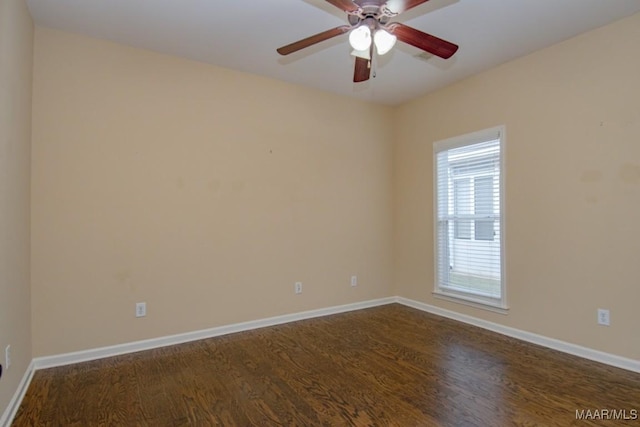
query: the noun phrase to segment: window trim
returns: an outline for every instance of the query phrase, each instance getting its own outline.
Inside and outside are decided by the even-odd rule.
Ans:
[[[504,314],[508,313],[506,278],[506,229],[505,224],[506,212],[505,208],[506,156],[506,130],[504,125],[494,127],[442,140],[433,143],[433,152],[432,156],[433,164],[433,211],[434,277],[433,289],[432,293],[436,298]],[[488,297],[465,292],[460,292],[450,289],[443,289],[439,284],[438,280],[439,274],[438,249],[438,194],[437,189],[438,181],[437,158],[438,153],[459,147],[466,146],[491,140],[499,137],[500,155],[499,167],[500,171],[499,189],[500,203],[500,218],[499,218],[501,262],[501,298]]]

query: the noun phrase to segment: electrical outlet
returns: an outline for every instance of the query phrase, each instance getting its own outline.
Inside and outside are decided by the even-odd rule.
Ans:
[[[599,325],[610,326],[610,311],[607,309],[598,309],[597,312],[598,319],[598,323]]]
[[[358,280],[356,275],[352,275],[354,276],[351,276],[351,281],[350,283],[352,287],[354,287],[358,285]]]
[[[295,284],[294,288],[295,294],[301,294],[302,292],[302,282],[295,282]]]
[[[5,349],[5,365],[7,370],[10,368],[11,364],[11,346],[9,345],[7,345]]]
[[[136,311],[135,313],[136,317],[142,317],[146,316],[146,302],[139,302],[141,303],[136,303]]]

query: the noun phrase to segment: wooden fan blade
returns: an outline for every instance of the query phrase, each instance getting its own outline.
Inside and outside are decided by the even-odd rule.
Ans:
[[[355,58],[354,82],[362,82],[370,79],[370,60],[358,57]]]
[[[349,31],[351,27],[347,25],[337,27],[314,35],[290,44],[277,49],[277,52],[282,55],[287,55],[297,51],[334,37],[345,33]]]
[[[430,0],[388,0],[386,6],[388,10],[394,13],[399,14]]]
[[[458,49],[457,45],[418,30],[400,23],[392,23],[386,27],[388,32],[395,35],[399,40],[442,58],[447,59],[451,57]]]
[[[346,12],[354,12],[358,11],[359,7],[357,4],[356,4],[351,0],[324,0],[329,3]]]

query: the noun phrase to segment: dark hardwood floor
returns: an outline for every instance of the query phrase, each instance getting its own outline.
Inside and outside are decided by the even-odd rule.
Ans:
[[[190,343],[36,372],[14,422],[13,426],[180,426],[184,425],[261,426],[505,426],[512,425],[543,426],[601,426],[640,425],[640,419],[603,420],[601,410],[617,410],[617,418],[634,418],[640,408],[640,374],[595,363],[398,305],[395,304],[235,334]],[[592,419],[576,420],[576,410],[587,416]]]

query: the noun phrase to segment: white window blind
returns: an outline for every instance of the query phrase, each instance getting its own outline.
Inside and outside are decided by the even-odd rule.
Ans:
[[[501,127],[479,133],[440,142],[435,144],[436,258],[436,292],[498,306],[504,306],[504,296],[502,275],[501,184],[502,155],[501,150]]]

